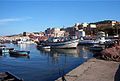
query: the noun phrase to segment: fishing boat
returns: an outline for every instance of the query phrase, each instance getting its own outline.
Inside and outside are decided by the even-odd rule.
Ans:
[[[9,53],[10,50],[14,50],[14,48],[10,48],[4,47],[5,48],[0,48],[0,51],[3,53]]]
[[[44,49],[50,49],[51,48],[50,45],[37,45],[37,48]]]
[[[17,44],[33,44],[35,42],[31,41],[26,41],[20,40],[22,41],[17,41]]]
[[[48,44],[52,47],[50,48],[76,48],[79,42],[79,39],[73,39],[75,40],[71,40],[60,42],[55,42]]]
[[[80,40],[79,44],[82,45],[80,44],[84,45],[88,45],[101,44],[106,44],[104,43],[112,40],[108,39],[105,39],[105,32],[98,32],[97,35],[93,41],[93,39],[91,40],[83,40],[85,39]]]
[[[9,72],[0,72],[0,81],[23,81],[25,80],[21,79],[18,77]]]
[[[55,48],[59,48],[63,49],[68,48],[76,48],[79,42],[79,39],[74,39],[70,38],[72,39],[65,37],[61,38],[63,37],[59,38],[55,37],[57,38],[51,38],[46,41],[42,42],[40,45],[40,47],[45,48],[50,48],[48,49],[53,48],[51,49]]]
[[[34,42],[28,38],[21,37],[21,38],[11,42],[13,42],[13,44],[34,44]]]
[[[79,45],[89,45],[98,44],[99,42],[100,41],[90,40],[81,40],[79,43]]]
[[[101,51],[105,48],[99,45],[94,45],[89,48],[91,52],[92,51]]]
[[[9,53],[10,50],[14,50],[14,48],[5,47],[7,46],[5,45],[0,45],[0,53]]]
[[[30,51],[22,51],[16,50],[12,50],[8,53],[13,56],[13,55],[18,56],[29,56]]]

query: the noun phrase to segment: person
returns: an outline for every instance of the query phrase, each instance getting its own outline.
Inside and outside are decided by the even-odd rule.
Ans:
[[[63,75],[62,77],[62,81],[66,81],[65,77]]]

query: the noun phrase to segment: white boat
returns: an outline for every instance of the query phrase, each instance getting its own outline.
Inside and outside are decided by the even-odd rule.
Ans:
[[[17,44],[33,44],[35,42],[31,41],[17,41]]]
[[[70,39],[59,41],[62,40],[58,38],[54,38],[50,41],[46,41],[42,43],[41,42],[41,46],[43,46],[43,48],[76,48],[79,42],[79,39]]]
[[[6,45],[0,45],[0,53],[7,53],[11,50],[14,50],[14,48],[10,48],[5,46]]]
[[[84,44],[82,45],[87,44],[85,45],[92,44],[106,44],[104,43],[112,40],[108,39],[105,39],[105,33],[103,32],[98,32],[98,33],[95,40],[83,40],[85,39],[81,40],[80,40],[79,44]]]
[[[50,46],[52,47],[50,48],[76,48],[79,42],[79,39],[74,39],[72,40],[64,41],[60,42],[62,41],[58,42],[53,42],[47,44]]]
[[[15,44],[33,44],[34,42],[28,38],[24,38],[24,36],[22,39],[22,37],[19,39],[12,42]]]

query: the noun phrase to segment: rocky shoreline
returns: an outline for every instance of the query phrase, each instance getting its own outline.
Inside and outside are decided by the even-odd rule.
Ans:
[[[120,40],[116,40],[118,41],[115,41],[115,43],[109,47],[105,49],[102,51],[101,52],[101,58],[105,60],[108,60],[120,62]]]

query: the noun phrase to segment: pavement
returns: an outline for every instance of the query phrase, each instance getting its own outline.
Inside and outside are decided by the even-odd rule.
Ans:
[[[91,59],[79,66],[68,73],[62,77],[61,77],[54,81],[120,81],[120,62],[108,61],[98,59],[94,58]]]

